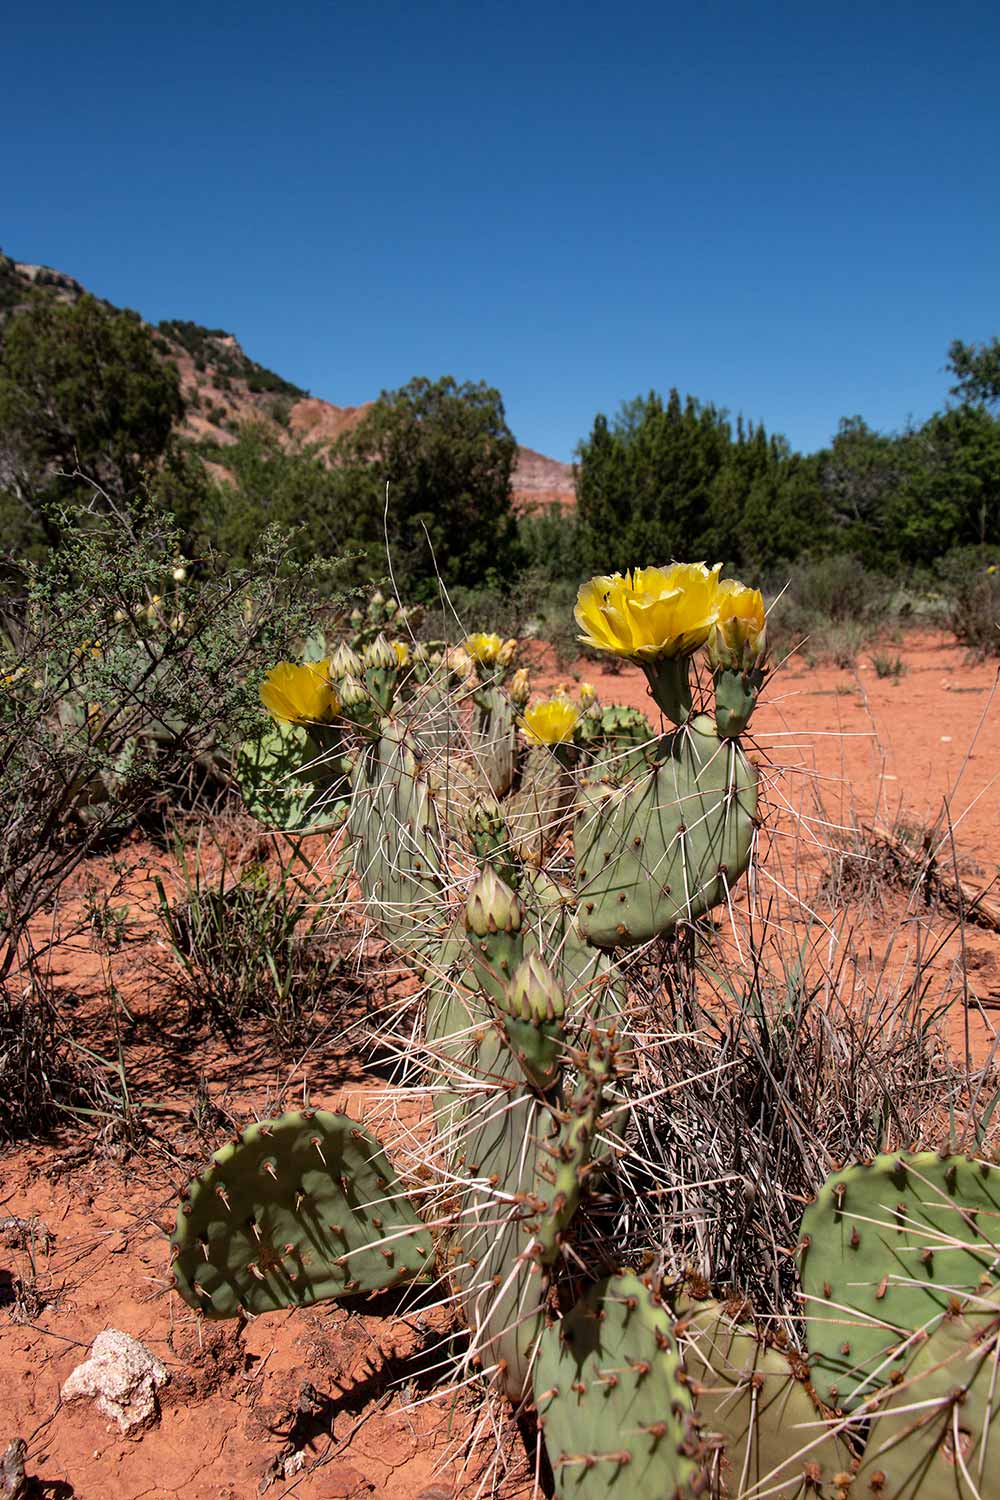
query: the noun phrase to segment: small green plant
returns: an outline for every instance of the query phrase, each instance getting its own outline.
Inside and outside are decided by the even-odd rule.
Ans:
[[[894,657],[881,653],[876,653],[872,659],[872,664],[878,678],[898,682],[906,670],[904,662],[898,654]]]
[[[233,1045],[244,1036],[248,1020],[263,1021],[279,1054],[287,1055],[300,1046],[314,1028],[329,972],[319,947],[316,930],[320,905],[316,893],[295,870],[296,856],[278,853],[275,871],[259,860],[235,861],[221,842],[209,847],[201,835],[190,854],[179,841],[174,848],[181,889],[180,900],[169,901],[162,879],[156,877],[159,918],[172,954],[184,977],[183,987],[192,1021],[205,1020]]]

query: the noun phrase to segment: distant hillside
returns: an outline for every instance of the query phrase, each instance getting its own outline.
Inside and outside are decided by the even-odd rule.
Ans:
[[[163,358],[177,365],[186,408],[183,429],[191,437],[224,445],[232,441],[237,427],[248,419],[268,422],[299,441],[327,444],[358,424],[371,403],[340,407],[316,397],[248,357],[233,334],[182,319],[164,320],[154,328],[156,346]],[[63,301],[75,301],[87,291],[73,276],[45,266],[19,262],[0,254],[0,337],[5,320],[35,296],[50,296]],[[519,448],[513,481],[515,507],[529,510],[552,502],[568,508],[576,502],[572,467],[524,447]]]

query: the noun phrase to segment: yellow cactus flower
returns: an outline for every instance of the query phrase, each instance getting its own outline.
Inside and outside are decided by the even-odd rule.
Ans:
[[[397,664],[400,669],[406,668],[410,662],[410,649],[406,642],[399,640],[393,640],[391,645],[397,660]]]
[[[704,644],[718,616],[719,563],[710,569],[703,563],[637,568],[624,575],[597,576],[581,586],[574,614],[581,631],[580,641],[591,648],[642,662],[653,662],[688,656]]]
[[[581,714],[576,706],[563,697],[556,697],[538,702],[527,709],[519,722],[527,740],[534,744],[553,745],[570,741]]]
[[[462,647],[469,657],[481,665],[491,665],[497,662],[504,645],[502,638],[496,633],[486,633],[478,632],[469,635],[462,643]]]
[[[733,578],[720,582],[718,593],[718,618],[711,630],[708,641],[709,655],[713,668],[726,667],[736,669],[746,669],[763,655],[766,643],[765,610],[761,591],[749,588]]]
[[[260,689],[261,701],[276,721],[297,724],[308,724],[328,721],[339,712],[340,705],[329,679],[329,662],[322,661],[313,663],[297,664],[282,661],[271,670]]]

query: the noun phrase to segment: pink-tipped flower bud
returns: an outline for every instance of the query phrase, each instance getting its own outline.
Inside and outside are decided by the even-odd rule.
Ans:
[[[533,952],[522,960],[516,969],[507,992],[507,1010],[512,1016],[537,1024],[559,1020],[565,1015],[565,995],[549,967],[537,952]]]
[[[499,931],[513,933],[521,930],[522,914],[520,904],[515,893],[496,873],[490,864],[485,864],[469,892],[466,903],[466,925],[469,931],[480,938]]]

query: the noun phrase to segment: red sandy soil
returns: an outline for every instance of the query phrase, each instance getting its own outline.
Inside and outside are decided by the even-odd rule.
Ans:
[[[178,1189],[233,1129],[303,1100],[373,1120],[386,1115],[386,1085],[343,1039],[346,1023],[382,999],[388,982],[373,953],[364,986],[330,997],[330,1031],[303,1061],[278,1063],[261,1033],[251,1032],[236,1052],[190,1024],[168,981],[170,959],[156,935],[154,874],[170,869],[164,852],[137,841],[115,856],[129,865],[124,896],[132,923],[128,943],[107,962],[133,1021],[124,1031],[125,1064],[133,1096],[160,1106],[143,1111],[152,1133],[137,1151],[106,1129],[95,1147],[93,1129],[71,1124],[50,1138],[6,1150],[0,1164],[0,1217],[37,1218],[48,1230],[32,1258],[0,1236],[0,1451],[18,1434],[28,1440],[28,1473],[45,1482],[35,1494],[90,1500],[250,1500],[260,1493],[314,1500],[377,1496],[392,1500],[453,1500],[477,1494],[478,1480],[450,1461],[479,1418],[470,1398],[431,1395],[434,1380],[406,1362],[407,1355],[430,1347],[442,1315],[369,1316],[333,1305],[261,1317],[241,1332],[228,1323],[201,1325],[165,1286],[166,1237]],[[995,664],[970,663],[945,639],[915,636],[882,652],[901,656],[906,670],[898,681],[878,678],[867,655],[853,672],[791,663],[773,677],[754,725],[759,760],[780,769],[768,776],[776,835],[763,859],[790,880],[781,833],[803,818],[815,872],[851,819],[926,828],[948,800],[954,836],[940,860],[978,890],[996,880],[1000,734],[993,696]],[[136,1439],[125,1437],[87,1401],[60,1404],[60,1387],[100,1331],[111,1326],[136,1335],[170,1370],[159,1422]],[[963,965],[971,987],[970,1034],[979,1057],[992,1037],[992,1006],[1000,1005],[1000,938],[986,926],[948,936],[949,912],[903,909],[897,905],[858,915],[871,950],[894,924],[944,935],[935,970],[944,984]],[[114,1052],[102,958],[78,935],[57,948],[53,968],[62,1007],[87,1045],[107,1057]],[[550,668],[539,684],[589,679],[603,698],[649,707],[641,677],[582,662],[562,679]],[[511,1432],[498,1491],[503,1500],[527,1500],[532,1486],[522,1451]],[[60,917],[67,932],[78,915],[87,883],[112,880],[111,858],[84,872]],[[191,1113],[199,1080],[226,1122],[197,1125]],[[404,1102],[381,1128],[393,1150],[414,1119]],[[267,1482],[277,1461],[294,1450],[306,1454],[302,1471]],[[496,1450],[489,1423],[478,1442],[481,1461]],[[950,1029],[956,1045],[965,1039],[962,1017]],[[32,1296],[10,1292],[20,1280]]]

